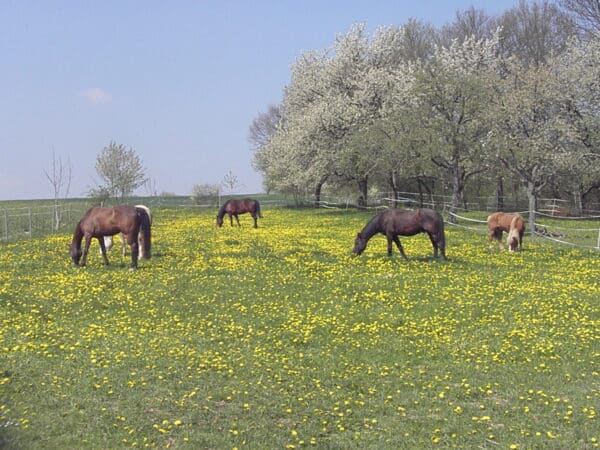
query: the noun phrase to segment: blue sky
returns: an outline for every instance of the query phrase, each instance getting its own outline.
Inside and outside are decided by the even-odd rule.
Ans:
[[[336,35],[347,32],[353,24],[364,23],[370,32],[379,26],[404,24],[411,17],[439,26],[453,21],[456,11],[473,6],[495,15],[517,4],[518,0],[477,1],[473,0],[367,0],[199,1],[66,1],[0,0],[0,200],[53,198],[53,190],[43,171],[52,169],[53,151],[57,159],[69,160],[73,172],[69,196],[81,197],[100,182],[94,166],[99,152],[112,141],[133,148],[140,157],[157,191],[188,195],[195,184],[219,184],[230,170],[238,179],[237,194],[262,192],[262,178],[251,167],[252,154],[247,139],[250,123],[261,112],[280,101],[294,60],[305,51],[331,47]],[[137,193],[149,194],[143,187]]]

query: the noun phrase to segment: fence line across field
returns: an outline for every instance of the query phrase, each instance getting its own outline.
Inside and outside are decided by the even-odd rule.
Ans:
[[[0,209],[1,235],[1,240],[8,241],[13,239],[30,238],[60,231],[67,227],[73,227],[87,209],[78,206],[57,204],[58,205],[29,207],[7,208]]]
[[[529,230],[529,233],[538,237],[562,244],[591,249],[600,250],[600,227],[596,228],[578,228],[560,227],[555,225],[543,224],[534,221],[536,230]],[[559,230],[567,232],[583,232],[598,233],[596,246],[579,244],[567,241],[563,239],[558,238],[562,236],[552,235],[551,233],[538,231],[539,230]],[[449,216],[453,217],[462,221],[470,222],[483,225],[487,225],[487,221],[463,216],[449,212]],[[477,228],[448,221],[449,225],[478,232],[487,232],[487,229],[482,227]],[[537,210],[534,214],[550,217],[559,220],[563,220],[568,218],[551,216],[540,214]],[[598,217],[581,217],[572,219],[587,220],[600,218]],[[518,213],[524,216],[528,215],[528,211],[523,211]]]
[[[0,241],[15,240],[70,230],[90,207],[80,202],[72,203],[59,203],[52,205],[10,208],[0,208]],[[468,217],[450,211],[450,205],[443,196],[438,196],[440,201],[423,201],[427,199],[417,193],[403,192],[394,197],[382,195],[366,209],[377,210],[399,204],[412,207],[421,206],[443,208],[446,214],[454,220],[447,221],[448,225],[470,230],[479,233],[488,231],[484,228],[476,225],[486,225],[487,221]],[[572,228],[546,224],[536,223],[532,235],[558,243],[584,248],[600,250],[600,228]],[[348,209],[356,206],[354,202],[348,198],[323,197],[321,201],[313,203],[318,207],[328,209]],[[596,246],[569,242],[563,239],[567,232],[588,233],[598,233]],[[593,215],[581,217],[570,217],[558,216],[541,211],[535,211],[536,216],[560,220],[595,220],[600,219],[600,215]],[[274,207],[281,207],[290,203],[284,200],[261,200],[262,205]],[[197,207],[202,208],[215,207],[214,204],[199,205],[181,204],[175,207]],[[518,211],[522,215],[527,216],[529,211]],[[427,196],[429,200],[433,200],[433,196]],[[556,233],[551,230],[558,230],[562,233]],[[589,240],[589,235],[584,237]]]

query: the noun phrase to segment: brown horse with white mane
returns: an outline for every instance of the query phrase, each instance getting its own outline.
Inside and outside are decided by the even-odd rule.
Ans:
[[[139,258],[145,258],[145,251],[143,243],[144,238],[144,234],[141,229],[138,236],[138,242]],[[104,241],[107,252],[111,250],[114,241],[113,236],[105,236]],[[119,233],[121,245],[121,252],[124,257],[126,254],[126,245],[127,245],[125,237],[122,233]],[[151,226],[152,224],[152,215],[151,211],[148,207],[144,205],[139,204],[134,207],[144,209],[148,216]],[[102,254],[102,249],[100,249],[100,253]]]
[[[118,233],[122,233],[131,248],[132,269],[137,268],[139,247],[138,238],[140,231],[142,235],[142,244],[144,248],[144,258],[148,260],[151,256],[151,228],[149,216],[143,208],[125,205],[109,208],[96,206],[88,210],[76,226],[70,248],[71,257],[74,265],[82,267],[86,265],[86,260],[92,238],[98,238],[105,264],[109,265],[104,240],[104,236],[112,236]],[[85,237],[85,244],[82,252],[81,243]]]
[[[515,213],[511,213],[495,212],[488,217],[487,220],[489,230],[488,234],[488,238],[490,249],[494,240],[498,241],[500,251],[504,249],[502,238],[503,232],[508,232],[508,246],[510,251],[522,250],[522,242],[525,231],[525,222],[519,214]]]
[[[233,216],[236,220],[239,227],[241,225],[237,214],[250,213],[254,222],[254,228],[257,228],[257,218],[262,218],[259,201],[248,198],[245,199],[230,199],[223,204],[219,210],[216,219],[216,225],[220,228],[223,224],[223,219],[225,214],[229,215],[231,227],[233,224]]]
[[[398,237],[399,235],[406,236],[411,236],[421,233],[427,233],[433,246],[434,252],[434,257],[438,257],[438,250],[442,259],[446,259],[445,250],[445,243],[444,224],[443,219],[439,213],[430,209],[424,208],[412,211],[410,210],[388,209],[383,211],[374,216],[366,226],[360,231],[356,237],[353,253],[360,255],[366,247],[367,243],[371,237],[378,233],[384,234],[387,239],[387,252],[388,256],[392,256],[392,242],[395,243],[404,259],[408,259]]]

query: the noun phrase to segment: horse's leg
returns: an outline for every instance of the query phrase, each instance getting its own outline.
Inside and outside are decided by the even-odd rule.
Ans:
[[[496,234],[497,234],[495,229],[490,229],[488,233],[488,248],[491,252],[493,248],[493,241],[496,240]]]
[[[434,251],[434,258],[437,258],[438,256],[438,245],[434,236],[434,233],[430,232],[427,232],[428,235],[432,244]]]
[[[258,228],[257,223],[257,214],[255,213],[253,214],[252,215],[254,223],[254,228]]]
[[[87,256],[91,242],[92,237],[86,234],[85,238],[85,242],[84,246],[80,263],[80,266],[83,267],[87,264],[86,263]]]
[[[231,227],[233,227],[233,214],[229,214],[230,222]]]
[[[493,247],[493,242],[494,240],[498,242],[499,248],[500,250],[504,250],[504,248],[502,242],[502,230],[498,228],[491,228],[488,234],[489,248],[491,251]]]
[[[131,233],[131,234],[127,236],[127,242],[129,243],[131,250],[131,269],[136,269],[138,265],[138,256],[139,250],[138,241],[138,237],[137,233]]]
[[[501,228],[497,231],[496,238],[498,241],[499,248],[502,252],[505,248],[504,245],[502,241],[503,232]]]
[[[522,251],[522,244],[523,234],[521,233],[519,233],[519,251]]]
[[[104,236],[103,239],[105,245],[106,251],[110,251],[111,247],[112,249],[113,241],[113,237],[111,236]],[[100,247],[100,254],[102,254],[102,250]]]
[[[141,258],[145,258],[144,249],[144,237],[142,232],[141,230],[138,234],[138,240],[137,238],[138,246],[138,253],[139,251],[138,257]]]
[[[109,265],[109,262],[107,256],[107,251],[106,246],[104,241],[104,237],[98,237],[98,240],[100,244],[100,248],[102,256],[104,260],[105,265]]]
[[[238,214],[236,214],[234,215],[237,222],[238,227],[241,227],[241,224],[240,223]]]
[[[395,242],[401,254],[404,259],[408,259],[404,251],[400,241],[397,235],[393,235],[392,238],[393,242]],[[392,249],[391,242],[388,237],[388,254],[390,257],[392,253]]]
[[[391,257],[392,255],[392,242],[393,238],[389,235],[386,236],[387,240],[387,255]]]
[[[122,253],[123,256],[126,256],[126,239],[124,234],[120,232],[120,236]]]

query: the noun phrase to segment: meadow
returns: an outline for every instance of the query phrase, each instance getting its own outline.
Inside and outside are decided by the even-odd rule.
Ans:
[[[129,259],[120,256],[116,246],[109,255],[111,266],[104,267],[95,242],[86,268],[72,268],[67,248],[72,236],[67,232],[0,245],[0,447],[15,449],[203,448],[208,449],[428,449],[432,448],[589,449],[600,447],[600,252],[525,239],[523,253],[489,251],[484,235],[460,228],[447,227],[447,261],[434,260],[426,234],[402,239],[409,261],[396,254],[388,259],[384,236],[374,237],[361,257],[351,255],[354,237],[371,216],[369,212],[296,209],[266,209],[257,229],[252,229],[249,215],[239,216],[243,227],[214,227],[214,210],[154,209],[153,259],[141,261],[138,271],[128,271]]]

